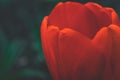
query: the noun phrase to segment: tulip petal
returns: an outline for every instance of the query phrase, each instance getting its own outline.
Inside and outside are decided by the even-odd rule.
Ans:
[[[112,23],[111,17],[109,13],[107,12],[108,11],[103,8],[101,8],[103,7],[98,4],[91,2],[89,2],[84,5],[93,12],[96,16],[98,21],[99,27],[108,26]]]
[[[116,25],[111,25],[110,27],[112,30],[112,38],[113,42],[112,49],[112,66],[114,78],[114,80],[120,80],[120,27]]]
[[[42,41],[42,45],[44,53],[48,67],[52,75],[55,80],[59,80],[58,73],[56,72],[58,72],[56,68],[57,68],[56,65],[56,61],[54,53],[51,51],[51,46],[50,46],[48,41],[49,41],[48,36],[47,32],[48,34],[47,25],[47,21],[48,17],[45,17],[43,20],[41,27],[41,33]],[[50,35],[54,38],[53,39],[56,37],[58,29],[54,28],[52,31],[52,33],[48,35],[50,36]],[[57,39],[55,39],[55,40],[56,40]]]
[[[64,28],[66,29],[61,30],[59,36],[59,60],[61,65],[59,65],[61,68],[61,72],[63,75],[63,79],[60,80],[99,80],[101,78],[104,67],[104,57],[102,53],[96,46],[92,45],[91,40],[84,36],[78,32],[68,28]]]
[[[100,28],[98,24],[97,25],[97,21],[96,17],[91,10],[90,10],[83,5],[79,3],[75,2],[65,2],[67,3],[63,3],[60,5],[55,7],[51,13],[50,13],[48,21],[48,25],[54,25],[59,27],[60,29],[69,28],[73,29],[80,32],[86,36],[90,38],[94,36],[94,35],[99,29]]]
[[[119,22],[119,17],[113,8],[104,8],[111,14],[112,20],[112,24],[120,25]]]
[[[109,27],[104,27],[99,31],[98,32],[94,38],[93,37],[92,43],[96,45],[96,46],[100,48],[101,52],[102,50],[106,58],[105,61],[105,67],[104,71],[103,78],[102,80],[113,80],[112,71],[111,61],[112,51],[112,37],[111,33],[112,35],[111,30]]]
[[[48,39],[49,53],[50,54],[54,57],[55,65],[54,63],[54,66],[52,61],[51,64],[52,66],[53,64],[52,68],[49,68],[56,71],[57,76],[58,77],[54,79],[57,80],[61,80],[61,79],[60,75],[61,76],[59,73],[59,69],[60,69],[58,65],[59,61],[59,57],[58,59],[59,55],[58,57],[59,51],[58,47],[59,48],[58,42],[59,30],[59,28],[57,27],[52,25],[48,27],[48,33],[47,31],[48,37],[47,35]]]

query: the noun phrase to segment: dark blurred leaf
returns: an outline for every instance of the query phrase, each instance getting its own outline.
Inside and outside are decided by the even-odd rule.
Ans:
[[[4,53],[1,54],[0,59],[0,77],[1,77],[7,73],[7,71],[8,73],[10,68],[11,68],[15,61],[23,51],[25,49],[25,45],[26,45],[24,41],[16,40],[14,41],[7,46],[6,45],[6,50],[5,48]]]
[[[0,27],[0,43],[2,47],[2,49],[5,49],[6,45],[7,47],[8,41],[8,40],[5,34]]]
[[[120,5],[118,5],[115,7],[117,14],[118,12],[119,18],[120,16]],[[119,1],[119,3],[120,3],[120,2]]]
[[[45,0],[48,1],[56,1],[54,2],[59,1],[57,2],[63,1],[67,1],[65,0]]]
[[[36,77],[40,78],[44,80],[46,79],[46,74],[37,70],[29,69],[24,69],[20,71],[19,74],[21,77],[28,77],[26,76],[32,77]]]

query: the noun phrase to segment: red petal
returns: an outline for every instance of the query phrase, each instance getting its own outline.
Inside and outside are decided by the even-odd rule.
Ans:
[[[86,3],[85,6],[89,9],[96,15],[99,25],[99,27],[108,26],[112,23],[111,17],[109,13],[107,12],[108,11],[103,8],[98,4],[90,2]]]
[[[120,80],[120,27],[115,25],[111,25],[110,27],[112,30],[112,38],[113,42],[112,47],[112,67],[113,71],[112,71],[114,76],[114,80]]]
[[[92,41],[94,45],[95,44],[98,48],[99,47],[101,51],[103,51],[104,54],[106,59],[105,60],[105,67],[104,71],[103,78],[102,80],[113,80],[112,69],[111,63],[112,49],[112,40],[111,29],[108,27],[104,27],[99,31],[98,32]]]
[[[50,49],[53,47],[51,47],[49,42],[47,41],[49,41],[48,36],[47,32],[48,34],[47,27],[47,21],[48,17],[45,17],[43,20],[41,27],[41,33],[42,45],[44,53],[48,67],[52,75],[55,80],[60,80],[59,77],[56,65],[57,61],[56,63],[56,58],[53,51]],[[50,29],[51,30],[53,31],[49,34],[49,36],[51,36],[55,41],[56,39],[55,40],[57,33],[58,29],[54,28],[52,29],[54,30]],[[52,43],[51,40],[50,42]]]
[[[70,28],[80,32],[90,38],[94,36],[94,34],[98,31],[99,27],[98,28],[96,16],[91,12],[93,11],[91,11],[83,5],[79,3],[75,2],[65,2],[67,3],[63,3],[60,5],[55,7],[49,16],[48,23],[48,25],[53,25],[57,26],[61,29],[66,28]]]
[[[66,28],[60,31],[59,40],[59,56],[60,64],[62,64],[58,66],[60,66],[62,70],[61,71],[63,78],[62,80],[99,80],[101,77],[103,72],[104,66],[104,59],[103,55],[99,49],[98,48],[91,44],[91,40],[87,38],[78,32],[75,31],[71,29]]]
[[[111,15],[112,19],[112,23],[118,25],[120,25],[119,22],[119,16],[117,14],[114,9],[110,8],[105,8]]]

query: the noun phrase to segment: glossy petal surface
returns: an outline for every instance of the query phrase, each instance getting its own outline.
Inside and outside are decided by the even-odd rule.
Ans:
[[[111,30],[109,27],[104,27],[99,31],[98,32],[92,41],[93,43],[94,44],[101,49],[99,50],[102,51],[103,51],[105,58],[105,66],[103,75],[102,80],[113,80],[112,69],[111,63],[112,49],[112,37],[111,33],[112,35]]]
[[[119,17],[115,11],[114,9],[110,8],[104,8],[111,14],[112,20],[112,24],[120,25],[119,21]]]
[[[93,45],[92,44],[90,39],[84,36],[78,32],[75,31],[71,29],[65,28],[67,29],[64,29],[60,31],[59,40],[59,53],[60,51],[59,56],[61,58],[59,58],[61,66],[62,72],[61,72],[63,75],[63,79],[60,80],[97,80],[101,78],[104,68],[104,57],[100,50]]]
[[[59,77],[56,65],[57,61],[56,63],[56,58],[54,54],[56,52],[53,52],[53,48],[52,46],[51,48],[51,43],[53,43],[50,39],[50,42],[48,38],[48,34],[49,33],[50,33],[49,36],[54,40],[56,40],[56,37],[58,29],[54,28],[53,28],[48,31],[47,25],[47,21],[48,17],[45,17],[42,23],[41,30],[42,43],[43,49],[45,56],[48,67],[52,75],[55,80],[59,80],[59,79],[58,75]],[[55,48],[54,48],[55,51],[57,49]]]
[[[94,34],[98,31],[99,27],[97,26],[100,26],[96,23],[98,23],[96,17],[92,12],[92,11],[87,8],[83,5],[79,3],[75,2],[67,2],[65,3],[61,3],[60,5],[58,4],[53,10],[50,14],[49,17],[48,21],[48,25],[53,25],[57,26],[61,29],[66,28],[70,28],[80,32],[90,38],[94,36]]]
[[[105,26],[109,26],[112,22],[111,15],[110,17],[110,13],[106,12],[108,11],[103,8],[103,7],[96,3],[89,2],[84,5],[91,10],[94,14],[95,15],[96,15],[98,22],[98,24],[100,28],[104,26],[105,28]]]
[[[120,27],[115,25],[111,25],[110,27],[112,31],[112,37],[113,35],[112,39],[113,41],[112,48],[112,67],[114,78],[116,80],[120,80]]]

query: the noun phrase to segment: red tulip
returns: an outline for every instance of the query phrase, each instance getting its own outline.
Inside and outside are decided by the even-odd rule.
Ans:
[[[41,33],[43,50],[44,52],[48,67],[54,79],[55,80],[120,80],[120,36],[119,19],[117,13],[111,8],[104,8],[101,6],[95,3],[90,2],[85,4],[83,4],[75,2],[67,2],[63,3],[61,2],[53,9],[49,16],[45,17],[42,23],[41,28]]]

